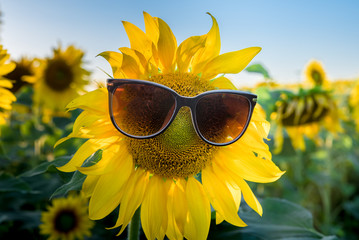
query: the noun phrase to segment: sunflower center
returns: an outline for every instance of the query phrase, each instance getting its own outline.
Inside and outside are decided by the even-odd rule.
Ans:
[[[140,139],[127,138],[129,149],[132,154],[135,164],[154,174],[167,178],[185,178],[197,174],[211,161],[213,153],[217,148],[202,141],[196,133],[192,123],[190,109],[186,107],[180,110],[174,120],[165,132],[154,138],[138,140]],[[165,85],[171,88],[181,95],[186,96],[195,96],[202,92],[215,89],[206,81],[196,76],[188,73],[177,73],[153,76],[148,80]]]
[[[70,66],[62,59],[51,59],[53,60],[49,60],[48,65],[45,71],[45,81],[46,83],[52,90],[60,92],[65,90],[68,89],[70,85],[73,81],[74,75],[72,70]]]
[[[73,210],[67,209],[69,210],[63,210],[59,212],[56,216],[54,220],[54,226],[57,231],[63,233],[67,233],[71,231],[77,227],[78,222],[77,217]]]
[[[13,86],[10,90],[13,92],[17,92],[20,88],[28,83],[22,80],[22,77],[25,76],[29,75],[33,75],[33,74],[30,69],[30,67],[18,63],[13,71],[3,76],[6,78],[14,81]]]
[[[311,73],[311,75],[316,85],[318,86],[322,85],[323,81],[322,77],[320,73],[321,72],[319,72],[315,70],[314,69]]]

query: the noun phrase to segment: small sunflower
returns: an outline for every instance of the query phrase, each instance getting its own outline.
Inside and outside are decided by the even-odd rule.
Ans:
[[[294,93],[289,91],[285,91],[281,94],[280,98],[276,103],[276,108],[271,117],[276,123],[277,127],[275,134],[275,153],[281,152],[283,143],[283,128],[285,128],[288,134],[294,149],[305,150],[305,144],[304,137],[314,140],[317,144],[321,144],[321,139],[319,135],[319,130],[323,127],[330,132],[334,133],[341,132],[342,130],[339,119],[339,110],[335,101],[329,91],[324,90],[319,87],[309,89],[300,89],[298,93]]]
[[[316,60],[311,60],[307,65],[304,71],[305,73],[305,80],[304,84],[310,87],[320,86],[324,88],[324,89],[328,89],[332,86],[331,85],[330,81],[328,80],[322,64],[322,63]]]
[[[89,215],[92,220],[101,219],[108,215],[119,205],[118,219],[114,227],[121,227],[119,234],[125,229],[137,209],[141,209],[141,224],[147,239],[163,239],[166,234],[169,239],[206,239],[209,231],[211,216],[211,205],[215,209],[217,224],[224,220],[236,226],[246,226],[239,216],[238,212],[242,196],[252,209],[261,215],[262,208],[246,181],[266,183],[276,181],[283,173],[272,161],[268,146],[264,141],[269,131],[269,123],[265,120],[263,111],[257,104],[248,128],[243,136],[233,144],[224,147],[220,147],[207,144],[198,137],[193,127],[188,109],[181,109],[173,123],[161,135],[148,139],[135,139],[124,136],[111,123],[108,106],[108,91],[104,88],[100,88],[76,99],[67,106],[69,110],[79,108],[83,110],[75,122],[72,133],[58,142],[57,145],[70,138],[84,138],[88,139],[78,150],[70,161],[59,169],[66,172],[78,170],[87,176],[82,188],[85,195],[91,197],[89,205]],[[220,54],[220,40],[218,24],[212,15],[213,25],[206,35],[189,37],[178,46],[176,39],[168,25],[161,19],[144,12],[146,33],[127,21],[123,23],[131,44],[131,48],[125,47],[120,48],[120,52],[104,52],[99,54],[110,62],[114,78],[130,78],[146,80],[166,85],[183,96],[194,96],[204,91],[216,89],[235,89],[234,85],[222,74],[229,73],[237,73],[244,69],[254,56],[261,50],[258,46],[228,53]],[[98,150],[102,150],[102,159],[91,167],[81,167],[82,163],[92,154]]]
[[[0,45],[0,125],[5,124],[8,117],[8,113],[7,111],[11,110],[12,106],[11,107],[12,102],[16,101],[16,97],[7,89],[11,89],[13,86],[12,82],[4,77],[2,77],[12,71],[15,67],[15,63],[11,62],[7,62],[10,57],[10,55],[6,52],[8,51],[4,49],[2,45]]]
[[[349,98],[349,104],[352,109],[351,112],[352,119],[354,120],[356,127],[356,131],[359,132],[359,82],[357,79],[357,82],[355,86],[351,91]]]
[[[30,78],[30,83],[28,78],[34,75],[34,66],[35,62],[33,59],[25,58],[27,57],[23,57],[18,61],[13,61],[16,65],[15,69],[4,76],[5,77],[13,81],[13,88],[10,90],[14,93],[15,93],[20,90],[20,88],[26,85],[31,83],[32,78]]]
[[[83,68],[83,58],[84,54],[82,50],[78,49],[71,45],[64,50],[60,46],[53,50],[53,56],[44,60],[39,60],[39,66],[35,71],[35,75],[31,77],[27,77],[27,80],[34,83],[34,103],[39,109],[42,114],[49,115],[64,113],[66,105],[73,99],[85,92],[84,88],[88,83],[88,78],[89,72]]]
[[[91,234],[90,230],[95,223],[88,218],[88,201],[84,197],[73,195],[69,195],[68,197],[55,199],[52,201],[52,205],[47,208],[47,210],[42,213],[41,219],[42,223],[40,226],[40,230],[41,234],[45,235],[49,235],[50,240],[62,239],[66,239],[70,240],[75,239],[84,239],[85,236],[90,236]]]

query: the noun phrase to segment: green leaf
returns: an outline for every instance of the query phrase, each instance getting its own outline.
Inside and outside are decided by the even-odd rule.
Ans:
[[[253,64],[249,66],[245,69],[247,72],[251,72],[258,73],[262,74],[264,78],[268,79],[272,78],[269,75],[268,71],[260,64]]]
[[[293,240],[312,239],[321,239],[330,240],[338,239],[334,236],[325,236],[314,229],[313,224],[313,219],[312,215],[309,211],[302,207],[286,200],[268,198],[261,202],[264,211],[262,217],[261,217],[253,211],[246,207],[238,214],[248,226],[243,228],[236,227],[225,222],[219,225],[211,227],[210,235],[208,239],[269,239],[289,239]]]
[[[348,213],[352,215],[358,220],[359,220],[359,197],[356,197],[353,201],[347,202],[344,204],[344,208]]]
[[[17,221],[23,223],[20,225],[22,229],[31,229],[38,228],[41,222],[40,220],[41,216],[41,212],[39,211],[12,211],[6,212],[0,212],[0,224],[7,222],[12,222]]]
[[[76,191],[80,190],[84,181],[86,177],[87,176],[83,174],[78,171],[76,171],[73,175],[70,181],[56,189],[54,193],[51,195],[50,199],[54,198],[55,197],[60,197],[64,196],[70,191]]]
[[[61,186],[57,189],[55,191],[50,198],[51,199],[55,197],[60,197],[64,196],[70,191],[76,191],[81,190],[82,186],[83,183],[86,177],[87,176],[78,171],[75,171],[70,181]],[[100,150],[93,154],[88,158],[86,160],[82,166],[83,167],[87,167],[92,165],[96,163],[101,159],[102,155],[102,151]]]
[[[44,162],[36,167],[20,175],[19,177],[32,177],[47,172],[50,167],[55,166],[53,167],[58,167],[63,165],[68,162],[71,158],[70,156],[64,156],[58,158],[53,161],[49,162]]]
[[[7,173],[1,172],[0,173],[0,192],[8,192],[15,191],[23,193],[26,193],[31,192],[31,188],[29,186],[26,182]]]

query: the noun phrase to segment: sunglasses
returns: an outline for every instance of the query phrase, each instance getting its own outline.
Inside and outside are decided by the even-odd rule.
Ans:
[[[238,140],[245,132],[249,124],[257,99],[257,95],[240,91],[230,90],[214,90],[205,92],[193,97],[188,97],[182,96],[170,88],[163,85],[148,81],[128,79],[107,79],[107,87],[109,95],[109,111],[111,120],[116,129],[126,136],[139,139],[145,139],[154,137],[164,132],[175,118],[180,109],[184,106],[190,107],[192,120],[195,129],[200,138],[207,143],[216,146],[222,146],[230,144]]]

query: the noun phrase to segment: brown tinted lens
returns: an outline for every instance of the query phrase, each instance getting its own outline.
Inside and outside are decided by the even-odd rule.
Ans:
[[[203,137],[208,140],[215,143],[228,143],[240,135],[244,129],[249,115],[250,107],[249,100],[245,97],[237,94],[229,93],[214,93],[205,96],[200,99],[196,107],[196,115],[198,128]]]
[[[173,114],[175,107],[175,98],[171,93],[165,89],[155,86],[143,84],[130,83],[126,84],[123,84],[118,87],[113,95],[112,104],[113,118],[114,116],[115,121],[121,130],[131,135],[138,136],[148,136],[154,134],[163,129],[170,120]]]

